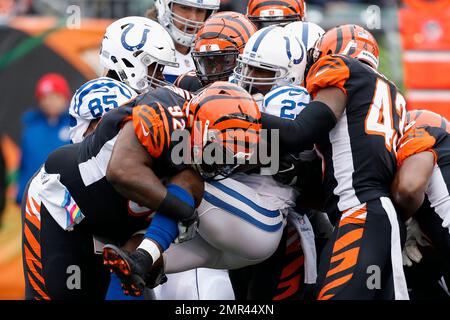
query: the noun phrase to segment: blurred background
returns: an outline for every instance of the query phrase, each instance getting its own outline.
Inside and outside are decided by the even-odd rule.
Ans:
[[[83,83],[101,74],[98,61],[98,50],[106,26],[115,19],[132,15],[144,16],[147,10],[153,6],[153,0],[0,0],[0,299],[23,299],[23,289],[21,251],[20,210],[17,204],[29,175],[33,174],[49,152],[68,141],[68,121],[67,110],[71,95]],[[340,1],[308,0],[307,5],[307,20],[318,24],[326,30],[339,24],[350,23],[358,24],[372,31],[380,43],[381,72],[397,84],[406,97],[409,109],[424,108],[436,111],[450,119],[450,0],[366,1]],[[247,0],[222,0],[221,10],[246,11]]]

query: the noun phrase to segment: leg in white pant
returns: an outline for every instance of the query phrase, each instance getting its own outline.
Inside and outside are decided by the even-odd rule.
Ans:
[[[218,269],[234,269],[258,263],[270,257],[276,249],[281,238],[284,223],[280,223],[279,228],[273,231],[267,231],[233,214],[228,211],[213,205],[207,201],[203,201],[199,209],[200,224],[199,225],[199,235],[193,239],[184,243],[171,245],[169,249],[164,253],[165,268],[165,272],[169,274],[175,272],[179,272],[195,268],[202,267]],[[282,221],[282,215],[280,212],[280,221]]]

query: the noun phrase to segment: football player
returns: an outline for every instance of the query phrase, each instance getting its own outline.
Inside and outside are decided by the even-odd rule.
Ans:
[[[409,299],[401,259],[401,249],[400,228],[395,209],[390,198],[390,188],[396,169],[396,142],[402,136],[406,114],[405,101],[394,84],[377,71],[379,51],[376,40],[369,32],[356,25],[342,25],[327,31],[317,43],[309,58],[312,65],[306,79],[307,88],[313,99],[294,121],[288,121],[264,114],[262,118],[265,129],[279,129],[281,145],[294,153],[315,142],[324,160],[325,170],[324,184],[326,197],[325,211],[336,224],[332,237],[321,255],[317,291],[317,299]],[[381,286],[367,286],[368,277],[376,271],[380,274]]]
[[[450,280],[450,219],[448,205],[450,201],[448,189],[448,158],[450,150],[449,125],[448,121],[440,115],[424,110],[417,110],[408,113],[409,122],[408,129],[399,144],[397,156],[398,162],[398,170],[392,188],[393,198],[401,210],[404,220],[407,220],[408,230],[408,237],[405,250],[406,258],[418,263],[422,260],[422,254],[418,249],[417,245],[425,246],[431,242],[436,252],[433,267],[434,272],[427,272],[427,279],[435,273],[435,285],[443,275],[443,282],[448,284]],[[412,282],[419,282],[416,278],[412,277]],[[431,250],[422,249],[426,254]],[[430,254],[425,257],[429,258]]]
[[[230,276],[235,290],[235,294],[238,299],[273,299],[277,300],[290,299],[305,299],[311,295],[311,289],[315,281],[316,265],[311,263],[316,253],[314,239],[310,242],[305,241],[305,234],[315,232],[320,228],[312,228],[307,216],[324,215],[318,212],[313,214],[302,209],[302,213],[309,213],[300,215],[291,208],[283,235],[278,247],[274,254],[262,263],[230,271]],[[292,84],[287,86],[275,87],[266,94],[260,106],[262,112],[286,119],[294,119],[310,101],[310,96],[305,88]],[[310,167],[313,162],[321,173],[321,164],[313,149],[294,156],[287,154],[281,157],[279,172],[274,177],[277,182],[290,186],[306,185],[309,190],[311,185],[305,171],[298,168],[302,165],[306,165]],[[299,22],[289,23],[285,28],[291,38],[302,39],[303,44],[313,45],[320,35],[317,31],[321,27],[314,28],[311,23]],[[269,40],[262,39],[261,44]],[[301,189],[300,194],[305,193]],[[318,234],[316,238],[323,236]],[[298,229],[299,223],[302,227]]]
[[[263,96],[276,87],[292,84],[299,84],[302,82],[306,65],[306,50],[299,38],[290,36],[284,28],[277,26],[273,26],[264,28],[255,33],[249,40],[245,46],[243,53],[238,57],[238,64],[234,71],[233,77],[235,82],[244,88],[250,93],[255,96],[255,100],[261,100]],[[274,50],[274,48],[279,48],[279,50]]]
[[[123,104],[136,97],[138,93],[142,93],[150,89],[167,84],[162,76],[162,69],[168,66],[176,67],[178,65],[174,53],[174,45],[167,33],[159,24],[149,19],[141,17],[126,17],[116,21],[107,28],[103,38],[100,53],[100,62],[105,70],[105,76],[90,81],[81,86],[75,93],[71,101],[69,112],[71,117],[70,137],[73,143],[81,142],[85,136],[92,132],[103,114]],[[152,43],[147,39],[152,38]]]
[[[191,71],[186,74],[182,75],[176,80],[175,85],[190,92],[194,92],[207,85],[217,81],[228,81],[236,66],[237,58],[243,51],[245,45],[250,37],[257,31],[255,26],[244,15],[234,12],[222,12],[213,15],[207,20],[197,34],[194,44],[192,54],[195,65],[195,71]]]
[[[176,58],[179,63],[179,67],[169,67],[164,70],[164,75],[167,81],[173,83],[177,77],[194,69],[194,64],[190,54],[192,45],[196,35],[199,30],[208,17],[215,13],[220,8],[220,0],[205,0],[201,1],[195,0],[156,0],[154,8],[147,13],[147,17],[151,19],[156,20],[168,31],[175,43],[176,54]]]

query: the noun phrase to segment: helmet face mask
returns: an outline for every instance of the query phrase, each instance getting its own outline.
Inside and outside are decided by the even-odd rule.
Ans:
[[[229,50],[206,52],[193,52],[192,55],[198,76],[204,85],[212,83],[216,81],[226,81],[233,72],[240,52],[236,49]]]
[[[238,84],[251,94],[260,93],[265,94],[271,90],[275,86],[280,86],[290,83],[287,77],[288,69],[280,66],[258,63],[254,61],[247,61],[241,57],[238,60],[238,65],[235,69],[235,78]]]
[[[158,20],[166,29],[170,34],[175,42],[186,47],[191,47],[197,33],[204,23],[207,18],[216,12],[220,6],[220,0],[205,0],[201,2],[190,0],[156,0],[155,5],[158,12]],[[181,15],[174,12],[174,5],[177,5],[183,8],[185,7],[201,9],[205,9],[205,15],[204,20],[200,21],[193,20],[186,18]]]
[[[215,14],[208,19],[198,33],[193,48],[192,55],[196,68],[196,74],[204,86],[216,81],[227,81],[232,74],[237,62],[239,54],[243,52],[245,45],[249,39],[257,30],[255,25],[244,15],[236,12],[225,11]]]
[[[261,116],[257,104],[247,92],[235,84],[218,81],[199,92],[188,104],[186,108],[188,123],[191,133],[191,151],[194,159],[192,165],[204,179],[208,180],[227,177],[244,164],[249,164],[249,160],[253,159],[259,140],[259,135],[261,128]]]
[[[165,65],[158,63],[154,63],[153,65],[149,66],[148,70],[148,74],[146,78],[147,83],[149,88],[154,88],[166,86],[170,86],[174,85],[164,80],[163,72]]]
[[[250,38],[245,47],[243,52],[238,59],[238,64],[234,71],[233,76],[238,84],[252,94],[257,93],[265,94],[273,88],[277,86],[282,86],[292,84],[300,84],[303,79],[306,63],[306,53],[304,47],[299,39],[290,35],[282,27],[277,26],[261,29]],[[274,48],[282,48],[286,50],[274,50]]]

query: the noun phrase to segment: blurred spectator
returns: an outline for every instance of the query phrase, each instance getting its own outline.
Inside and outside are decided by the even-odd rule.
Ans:
[[[52,73],[44,75],[38,82],[36,88],[36,98],[38,102],[38,108],[27,112],[23,117],[23,125],[24,125],[21,142],[21,146],[22,155],[19,170],[19,188],[16,202],[20,203],[28,180],[32,177],[53,150],[69,142],[69,127],[70,123],[68,110],[70,95],[70,90],[67,81],[59,74]]]
[[[6,203],[6,166],[2,149],[1,141],[2,143],[1,134],[0,136],[0,230],[2,226],[2,218]]]

